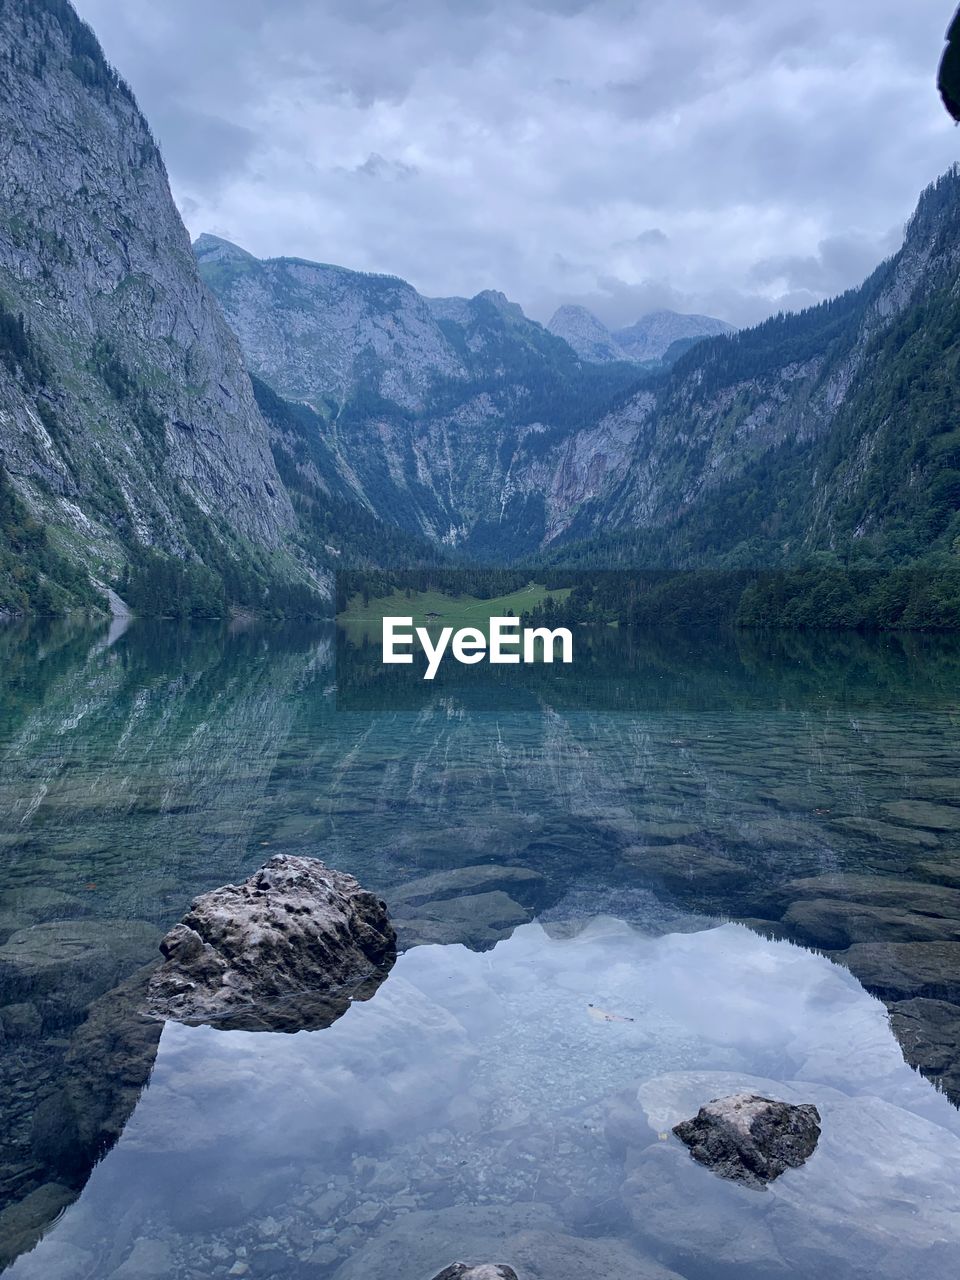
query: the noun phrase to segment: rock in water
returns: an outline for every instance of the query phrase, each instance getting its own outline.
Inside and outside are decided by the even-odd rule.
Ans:
[[[500,1264],[483,1264],[476,1266],[468,1266],[462,1263],[456,1263],[445,1269],[433,1280],[518,1280],[517,1274],[511,1267]]]
[[[821,1132],[819,1111],[813,1104],[794,1105],[751,1094],[744,1093],[713,1100],[700,1109],[696,1117],[674,1126],[673,1131],[690,1150],[694,1159],[710,1168],[719,1176],[761,1189],[788,1169],[801,1166],[815,1150]]]
[[[396,958],[396,937],[383,901],[361,887],[352,876],[327,868],[321,860],[278,854],[241,885],[227,885],[195,898],[184,920],[164,937],[159,947],[165,958],[150,982],[145,1010],[153,1016],[229,1029],[292,1031],[328,1026],[345,1011],[352,1000],[371,997]]]

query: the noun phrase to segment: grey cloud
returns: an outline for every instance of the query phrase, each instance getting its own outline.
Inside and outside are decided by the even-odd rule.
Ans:
[[[372,152],[363,163],[353,167],[349,172],[369,178],[391,181],[399,181],[408,180],[416,176],[418,172],[417,166],[398,161],[391,160],[376,152]]]
[[[638,247],[645,248],[666,246],[669,242],[669,237],[660,227],[651,227],[640,232],[636,235],[616,242],[614,247],[627,249]]]
[[[254,155],[257,145],[256,135],[249,129],[198,110],[192,111],[174,101],[163,105],[151,116],[151,126],[163,149],[173,149],[178,173],[197,188],[207,190],[217,187],[223,178],[241,168]]]
[[[921,188],[956,158],[956,136],[939,106],[933,82],[946,19],[944,0],[809,0],[801,7],[751,0],[442,0],[163,0],[77,0],[138,96],[160,139],[179,204],[193,233],[219,226],[254,253],[297,255],[401,275],[432,296],[501,288],[539,319],[567,300],[588,305],[611,324],[629,323],[645,309],[671,305],[745,323],[784,307],[802,306],[856,283],[891,250]]]
[[[831,236],[821,241],[815,253],[807,255],[780,255],[760,260],[751,267],[750,279],[759,286],[782,284],[787,292],[798,292],[806,297],[815,298],[839,293],[853,281],[863,279],[879,261],[896,251],[901,237],[899,228],[894,228],[887,235],[877,238],[853,234]]]

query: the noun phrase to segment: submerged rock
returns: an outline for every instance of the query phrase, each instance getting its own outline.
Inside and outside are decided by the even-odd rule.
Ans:
[[[697,1116],[674,1126],[672,1132],[689,1148],[694,1159],[710,1168],[716,1175],[760,1189],[789,1169],[800,1167],[816,1149],[820,1134],[820,1114],[812,1103],[795,1105],[748,1093],[742,1093],[714,1100],[699,1109]]]
[[[960,942],[954,941],[901,943],[887,942],[857,943],[844,950],[832,953],[832,958],[849,969],[869,991],[887,1001],[900,1001],[917,997],[960,1003]]]
[[[37,1105],[32,1122],[31,1153],[36,1163],[55,1172],[79,1193],[93,1167],[118,1140],[152,1072],[162,1029],[160,1024],[140,1011],[156,962],[150,962],[92,1004],[87,1017],[71,1038],[56,1088]]]
[[[145,1009],[156,1017],[229,1029],[292,1031],[328,1026],[346,1010],[352,1000],[370,998],[396,958],[396,936],[383,901],[361,887],[352,876],[328,868],[318,859],[277,854],[243,884],[225,886],[196,897],[182,923],[170,930],[160,943],[164,960],[151,979]]]
[[[482,864],[436,872],[399,886],[390,892],[391,909],[403,947],[433,943],[461,943],[473,950],[487,950],[531,919],[534,909],[547,902],[546,879],[541,872],[508,865]]]
[[[441,1209],[415,1210],[400,1214],[393,1222],[358,1246],[333,1274],[332,1280],[369,1280],[373,1277],[434,1277],[435,1259],[456,1252],[461,1256],[511,1258],[510,1267],[503,1264],[472,1268],[461,1263],[440,1273],[436,1280],[452,1276],[459,1280],[498,1280],[515,1275],[518,1280],[602,1280],[625,1277],[631,1280],[681,1280],[677,1272],[636,1249],[635,1244],[610,1236],[599,1235],[588,1238],[568,1233],[554,1208],[535,1202],[482,1205],[458,1204]]]
[[[155,949],[160,931],[141,920],[69,920],[39,923],[15,932],[0,948],[0,1004],[32,1002],[48,1020],[62,1020],[79,1015],[91,1001],[108,990],[133,968],[143,963]]]
[[[68,1187],[55,1183],[47,1183],[33,1191],[17,1203],[10,1205],[0,1213],[0,1269],[5,1268],[21,1253],[33,1248],[51,1222],[75,1199],[76,1193]]]
[[[916,1068],[927,1078],[937,1083],[955,1105],[960,1104],[960,1006],[950,1002],[919,997],[889,1004],[891,1029],[899,1042],[906,1061]]]
[[[462,1263],[457,1263],[446,1268],[433,1279],[436,1280],[518,1280],[517,1274],[511,1267],[501,1264],[483,1264],[472,1267]]]
[[[532,913],[501,890],[480,893],[423,903],[414,908],[412,914],[398,916],[396,923],[404,947],[434,943],[446,944],[459,942],[476,951],[488,950],[518,927],[529,922]]]

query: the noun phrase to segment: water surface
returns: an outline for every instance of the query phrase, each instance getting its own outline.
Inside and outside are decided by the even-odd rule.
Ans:
[[[241,1276],[350,1277],[385,1274],[427,1280],[454,1259],[514,1261],[523,1276],[898,1276],[918,1268],[946,1278],[960,1241],[958,1124],[960,1003],[960,651],[951,640],[604,634],[590,639],[591,663],[561,682],[544,670],[504,691],[472,673],[425,691],[381,683],[363,651],[339,655],[334,629],[201,628],[138,624],[116,637],[64,626],[0,632],[0,1018],[4,1027],[0,1255],[9,1259],[47,1233],[10,1268],[15,1277]],[[380,992],[325,1031],[284,1036],[177,1027],[125,1038],[137,972],[197,891],[243,877],[279,850],[321,856],[387,897],[406,950]],[[825,1132],[815,1157],[762,1194],[724,1183],[693,1163],[668,1129],[711,1097],[745,1087],[820,1106]]]

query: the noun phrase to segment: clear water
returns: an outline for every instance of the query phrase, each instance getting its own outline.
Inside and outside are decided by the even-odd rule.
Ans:
[[[0,636],[0,1021],[4,1027],[0,1253],[16,1278],[281,1277],[430,1279],[453,1260],[512,1262],[523,1280],[605,1277],[898,1277],[923,1268],[931,1280],[955,1276],[960,1231],[960,1122],[951,1098],[908,1066],[882,1003],[848,971],[847,941],[885,945],[953,946],[960,934],[950,895],[960,889],[960,649],[950,640],[757,639],[702,636],[604,637],[593,667],[553,699],[548,684],[485,700],[483,682],[368,700],[377,710],[337,709],[334,630],[187,629],[139,623],[117,637],[68,628],[7,628]],[[318,854],[387,897],[407,948],[379,992],[324,1031],[285,1036],[166,1026],[157,1040],[130,1042],[127,985],[196,892],[247,875],[272,851]],[[819,1105],[824,1134],[813,1158],[760,1193],[721,1181],[695,1163],[668,1130],[709,1098],[744,1088]],[[855,935],[824,955],[761,935],[814,880],[829,900],[867,878],[904,889],[907,920],[856,914]],[[952,1025],[950,974],[922,994],[921,1015]],[[120,1140],[95,1153],[81,1141],[87,1120]],[[891,1003],[912,993],[886,988],[882,951],[873,987]],[[930,913],[931,885],[948,905]]]

